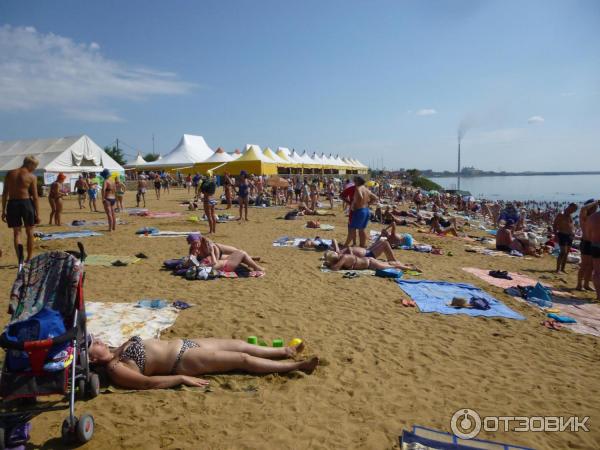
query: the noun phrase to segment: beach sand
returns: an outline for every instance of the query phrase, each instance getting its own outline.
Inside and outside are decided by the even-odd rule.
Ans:
[[[85,300],[91,301],[134,302],[145,297],[187,301],[198,305],[181,313],[174,327],[162,337],[216,337],[245,339],[252,334],[265,339],[302,337],[307,343],[306,355],[319,355],[322,363],[313,374],[253,376],[238,374],[212,375],[210,393],[194,390],[161,390],[129,393],[107,392],[92,400],[77,402],[77,413],[92,412],[97,428],[92,441],[82,448],[189,449],[302,449],[397,448],[400,432],[417,424],[450,432],[450,419],[456,410],[469,407],[483,416],[590,416],[590,433],[480,433],[481,438],[546,449],[600,449],[600,341],[596,337],[542,328],[544,314],[461,270],[462,266],[515,271],[553,283],[556,288],[575,286],[576,266],[568,265],[569,275],[554,276],[555,258],[527,259],[482,256],[465,252],[465,240],[433,237],[406,228],[420,241],[438,245],[454,256],[395,251],[400,261],[417,263],[424,271],[422,279],[469,282],[486,290],[526,317],[524,321],[424,314],[400,304],[405,296],[393,281],[375,277],[344,279],[340,273],[320,273],[320,253],[272,247],[272,241],[281,236],[314,236],[316,231],[304,229],[305,220],[287,221],[275,219],[284,215],[284,208],[250,209],[250,223],[219,223],[215,240],[239,247],[262,258],[267,272],[265,278],[190,282],[161,269],[163,260],[184,255],[187,249],[185,238],[143,239],[133,233],[142,226],[153,226],[165,230],[208,230],[205,221],[195,225],[186,221],[187,211],[177,203],[189,197],[181,190],[174,190],[158,202],[149,191],[148,206],[153,211],[185,211],[183,218],[153,219],[119,215],[129,222],[110,235],[104,227],[92,227],[105,235],[82,240],[89,254],[131,255],[144,251],[150,258],[126,267],[86,267]],[[32,444],[35,448],[60,448],[60,427],[67,411],[46,413],[33,420]],[[4,255],[0,260],[0,292],[4,293],[0,308],[5,311],[9,290],[16,272],[10,232],[4,225],[0,240]],[[75,198],[65,201],[64,223],[77,219],[103,219],[105,214],[80,213]],[[344,239],[346,219],[339,208],[336,217],[321,217],[321,222],[336,225],[335,231],[322,232],[320,236]],[[76,248],[76,240],[36,242],[36,252]],[[41,201],[44,223],[48,216],[47,198]],[[133,207],[134,194],[128,191],[125,204]],[[43,226],[40,231],[73,229]],[[590,301],[594,296],[588,292],[581,297]]]

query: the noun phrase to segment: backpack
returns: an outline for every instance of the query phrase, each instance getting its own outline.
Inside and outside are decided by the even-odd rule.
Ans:
[[[487,299],[480,297],[474,297],[470,299],[469,304],[473,309],[483,310],[487,310],[491,309],[490,303]]]

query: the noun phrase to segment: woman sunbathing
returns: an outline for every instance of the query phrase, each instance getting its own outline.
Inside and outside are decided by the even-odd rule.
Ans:
[[[456,224],[456,219],[452,218],[446,221],[437,213],[431,219],[430,227],[430,231],[433,233],[441,234],[445,235],[450,234],[454,236],[458,236],[458,232]]]
[[[396,232],[396,225],[397,224],[393,223],[381,230],[381,237],[386,238],[392,248],[404,246],[412,246],[413,242],[412,236],[409,234],[400,234]]]
[[[195,256],[204,265],[210,266],[214,269],[226,272],[234,272],[242,263],[254,271],[264,272],[264,269],[256,263],[257,258],[252,258],[244,251],[231,246],[215,243],[198,233],[187,235],[187,241],[190,245],[189,256]]]
[[[296,214],[300,216],[305,215],[327,216],[335,216],[335,213],[317,210],[318,209],[311,209],[307,207],[305,203],[301,202],[300,202],[297,209],[298,210],[298,214]]]
[[[345,255],[352,255],[360,257],[365,257],[377,259],[380,255],[385,254],[386,258],[389,263],[393,262],[398,264],[398,262],[388,241],[384,240],[379,240],[366,249],[362,247],[346,247],[340,250],[336,240],[333,240],[333,248],[335,252],[342,256]],[[410,270],[421,271],[417,267],[411,264],[403,264],[405,270]]]
[[[335,271],[342,270],[369,270],[388,269],[393,268],[405,270],[419,270],[412,265],[404,264],[398,261],[394,261],[384,262],[380,261],[375,258],[366,256],[357,256],[353,254],[346,254],[342,255],[333,251],[329,251],[325,253],[325,266]]]
[[[276,348],[253,345],[240,340],[226,339],[186,339],[164,340],[152,339],[142,340],[139,336],[135,336],[117,348],[110,348],[98,339],[92,339],[89,349],[89,363],[106,367],[108,376],[113,383],[127,389],[162,389],[181,385],[203,387],[207,386],[210,382],[197,377],[204,374],[221,373],[237,370],[259,374],[282,373],[298,370],[311,374],[319,363],[318,357],[300,361],[276,361],[274,360],[293,358],[303,350],[303,342],[296,346]]]

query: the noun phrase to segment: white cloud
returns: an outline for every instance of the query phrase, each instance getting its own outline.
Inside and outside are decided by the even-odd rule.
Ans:
[[[99,43],[81,44],[60,35],[39,33],[34,27],[15,27],[5,25],[0,27],[0,111],[29,110],[44,108],[53,108],[72,118],[96,121],[117,121],[122,120],[115,111],[108,111],[104,105],[106,101],[123,100],[142,100],[154,95],[177,95],[189,92],[195,85],[180,80],[172,73],[137,67],[102,57]]]
[[[416,115],[421,116],[428,116],[437,114],[437,111],[434,109],[421,109],[416,112]]]
[[[545,119],[541,116],[539,116],[535,115],[537,116],[532,116],[528,119],[528,123],[531,124],[544,123]]]

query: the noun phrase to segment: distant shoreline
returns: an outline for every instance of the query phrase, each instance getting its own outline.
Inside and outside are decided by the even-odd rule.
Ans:
[[[550,176],[565,175],[569,176],[574,175],[600,175],[600,171],[583,171],[581,172],[540,172],[500,173],[495,172],[493,173],[471,174],[461,174],[461,178],[470,178],[493,177],[520,176]],[[458,177],[457,173],[422,173],[422,176],[429,178],[443,178]]]

